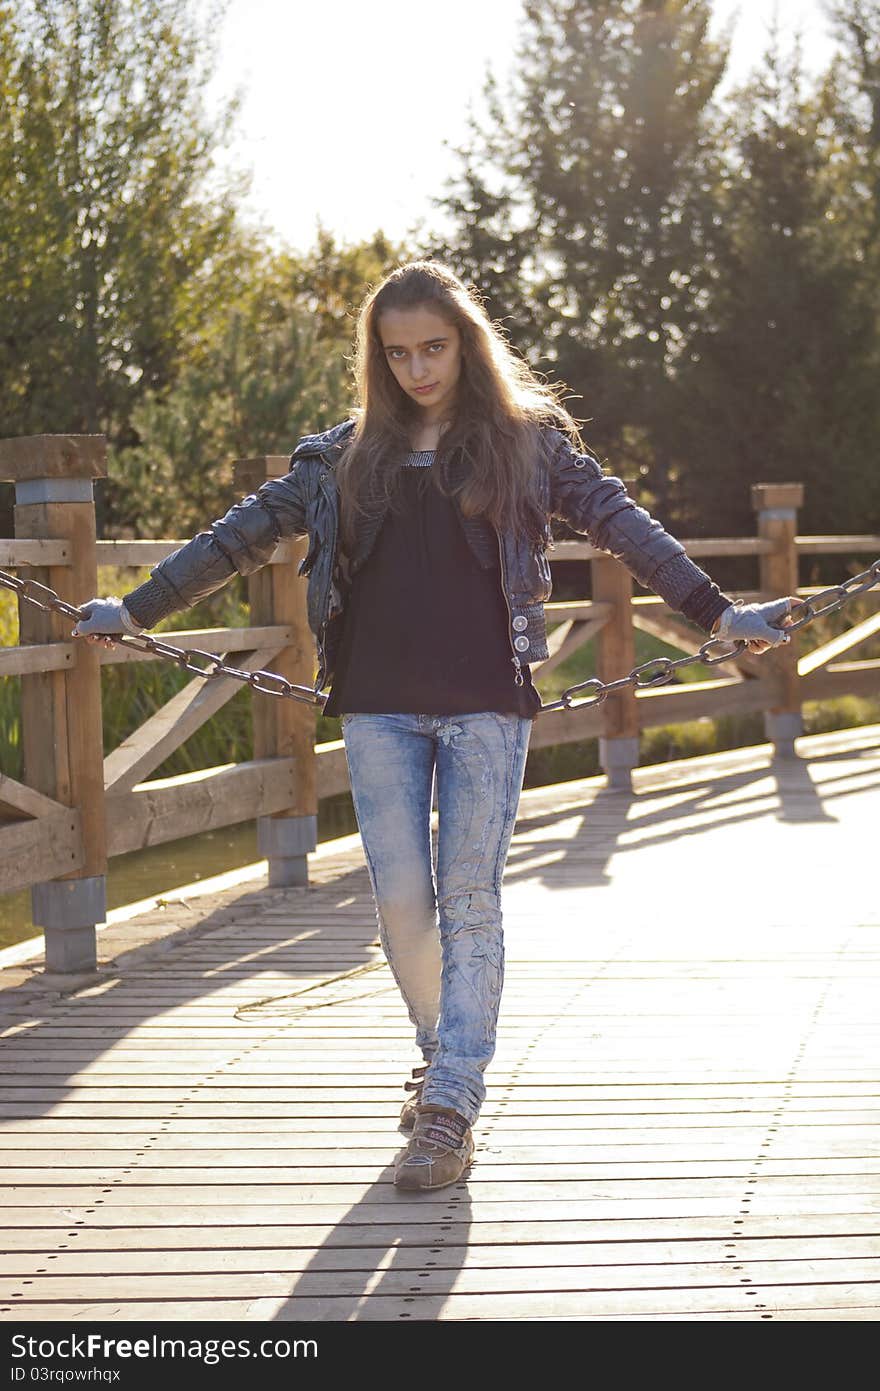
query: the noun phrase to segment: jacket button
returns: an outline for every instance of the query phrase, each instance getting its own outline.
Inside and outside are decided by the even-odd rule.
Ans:
[[[513,618],[512,625],[514,630],[518,632],[524,631],[528,625],[528,621],[526,617],[522,615],[518,615]]]
[[[530,644],[529,639],[524,636],[518,636],[514,641],[514,648],[519,652],[524,652],[529,648]]]

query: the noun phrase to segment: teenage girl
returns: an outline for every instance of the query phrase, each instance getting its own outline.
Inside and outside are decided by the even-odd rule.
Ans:
[[[541,384],[487,316],[479,300],[446,267],[428,260],[400,266],[369,294],[359,312],[355,369],[359,408],[348,421],[297,444],[287,476],[269,482],[156,567],[146,583],[122,599],[90,600],[73,634],[110,644],[109,634],[137,633],[268,561],[281,536],[308,534],[309,619],[318,643],[318,689],[331,682],[325,713],[341,717],[353,799],[376,905],[380,939],[410,1016],[425,1066],[414,1070],[400,1124],[413,1135],[395,1163],[395,1183],[401,1189],[432,1189],[457,1181],[473,1154],[472,1130],[485,1096],[484,1072],[494,1052],[504,961],[500,886],[520,795],[531,725],[540,704],[529,666],[547,656],[543,606],[551,591],[546,552],[553,515],[620,559],[637,579],[704,630],[759,652],[790,639],[776,624],[790,611],[793,595],[764,604],[734,604],[584,447],[556,389]],[[438,810],[437,859],[433,862],[430,819],[435,778]]]

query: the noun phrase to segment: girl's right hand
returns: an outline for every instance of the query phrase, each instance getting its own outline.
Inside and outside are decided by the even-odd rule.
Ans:
[[[72,631],[73,637],[85,637],[92,642],[101,643],[108,648],[114,645],[109,635],[124,635],[135,636],[144,631],[142,627],[135,623],[121,599],[113,597],[102,599],[91,599],[78,607],[85,616],[77,622]]]
[[[797,596],[791,595],[770,602],[747,604],[736,601],[723,611],[713,630],[713,635],[727,641],[745,641],[748,650],[759,654],[770,648],[790,642],[790,636],[784,632],[792,606],[798,603]],[[777,626],[781,618],[783,626]]]

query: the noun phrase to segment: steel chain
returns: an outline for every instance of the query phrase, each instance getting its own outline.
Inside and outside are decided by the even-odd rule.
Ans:
[[[320,695],[312,688],[291,683],[279,674],[261,670],[249,672],[226,663],[221,656],[195,648],[184,649],[156,638],[140,636],[106,635],[119,645],[147,652],[157,657],[174,662],[186,671],[206,679],[224,676],[240,681],[264,693],[288,698],[323,707],[326,698]],[[76,621],[86,617],[83,611],[65,602],[51,589],[32,579],[20,579],[0,569],[0,586],[11,589],[23,599],[48,612],[57,612]]]
[[[567,688],[557,700],[543,705],[538,713],[587,708],[598,705],[614,692],[628,688],[645,689],[669,683],[678,669],[698,663],[712,666],[731,660],[748,646],[742,639],[731,642],[715,637],[704,642],[696,653],[679,659],[655,658],[634,668],[627,676],[606,683],[595,677]],[[225,676],[239,681],[264,694],[297,700],[324,708],[327,697],[308,687],[289,682],[279,674],[266,670],[246,671],[227,664],[221,656],[198,649],[184,649],[151,637],[108,635],[113,642],[174,662],[183,669],[204,679]],[[836,613],[851,599],[880,583],[880,558],[865,571],[792,606],[789,623],[773,625],[792,633],[817,618]],[[86,617],[81,610],[65,602],[50,588],[32,579],[20,579],[0,569],[0,585],[17,593],[20,598],[48,612],[56,612],[76,621]],[[572,697],[589,690],[590,695],[577,701]]]

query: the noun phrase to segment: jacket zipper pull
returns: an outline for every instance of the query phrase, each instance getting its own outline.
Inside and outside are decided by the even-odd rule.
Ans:
[[[521,661],[517,656],[513,656],[511,660],[515,668],[515,684],[518,688],[524,685],[524,680],[521,669]]]

